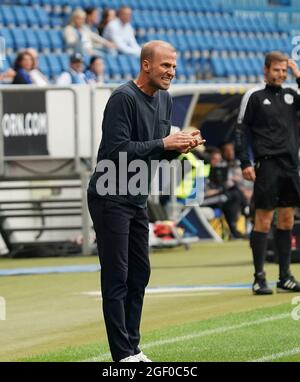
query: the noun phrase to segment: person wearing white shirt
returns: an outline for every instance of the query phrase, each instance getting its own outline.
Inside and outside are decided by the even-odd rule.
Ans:
[[[118,17],[108,23],[103,32],[103,37],[107,40],[113,42],[116,46],[118,51],[122,53],[135,55],[138,56],[140,55],[141,49],[136,40],[134,30],[130,23],[132,14],[132,9],[126,6],[122,6],[118,11]]]
[[[58,78],[56,82],[57,85],[62,85],[60,86],[75,84],[87,84],[86,76],[83,72],[84,66],[82,57],[78,52],[70,57],[70,67],[68,71],[62,73]]]
[[[26,51],[32,56],[34,65],[33,69],[30,71],[29,75],[33,84],[39,86],[46,86],[49,84],[49,80],[48,79],[39,69],[39,65],[38,52],[33,48],[28,48]]]
[[[101,51],[107,49],[114,49],[115,45],[111,42],[100,36],[92,31],[89,26],[85,25],[86,17],[86,13],[80,9],[76,9],[72,14],[71,18],[71,22],[65,27],[63,33],[66,46],[67,49],[72,49],[74,53],[77,53],[91,55],[97,55],[101,54]]]

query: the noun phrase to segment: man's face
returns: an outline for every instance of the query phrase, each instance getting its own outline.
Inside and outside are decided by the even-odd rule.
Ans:
[[[83,70],[84,69],[83,62],[79,61],[74,61],[76,62],[72,62],[71,65],[70,65],[73,70],[78,73],[81,73]]]
[[[229,143],[223,146],[223,156],[225,160],[229,161],[233,161],[235,157],[235,153],[233,144]]]
[[[287,61],[273,61],[268,69],[265,65],[265,78],[266,82],[268,85],[277,86],[281,86],[286,79],[287,77],[288,69],[288,65]]]
[[[175,75],[176,63],[176,52],[174,52],[170,49],[161,47],[157,47],[151,60],[144,60],[144,68],[148,74],[149,78],[149,85],[156,89],[166,90],[170,87],[171,82]]]
[[[130,8],[122,8],[119,13],[119,17],[122,22],[123,23],[125,24],[130,22],[131,21],[132,11]]]
[[[96,8],[89,16],[89,20],[91,24],[95,25],[98,24],[99,20],[98,10]]]
[[[213,153],[211,156],[210,162],[212,167],[214,167],[221,163],[222,159],[222,158],[220,153]]]
[[[96,60],[95,60],[92,66],[92,68],[93,72],[97,75],[102,75],[104,71],[104,66],[103,62],[100,58]]]
[[[78,16],[74,17],[74,24],[76,28],[80,28],[84,25],[86,18],[84,16],[76,15]]]

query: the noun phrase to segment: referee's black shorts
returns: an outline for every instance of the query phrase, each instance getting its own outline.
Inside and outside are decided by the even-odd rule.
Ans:
[[[255,168],[256,176],[256,180],[254,184],[254,201],[255,209],[261,209],[272,210],[278,207],[296,207],[300,206],[300,181],[298,169],[294,169],[284,166],[284,162],[275,157],[268,157],[256,161]]]

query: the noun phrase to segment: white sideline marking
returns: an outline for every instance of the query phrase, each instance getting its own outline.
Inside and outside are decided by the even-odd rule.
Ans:
[[[146,292],[145,290],[146,295],[153,294],[174,293],[197,292],[219,291],[226,290],[243,290],[247,289],[247,290],[251,287],[247,285],[236,285],[238,286],[232,285],[232,286],[221,285],[219,286],[194,286],[166,287],[162,287],[146,288]],[[81,292],[80,294],[82,295],[93,296],[101,296],[101,292],[99,291],[90,291],[86,292]]]
[[[248,361],[249,362],[266,362],[274,360],[287,356],[298,354],[300,353],[300,347],[296,348],[283,352],[271,354],[257,359]]]
[[[250,327],[250,326],[262,324],[267,322],[279,320],[290,317],[290,313],[283,313],[285,314],[280,314],[268,317],[263,318],[255,321],[250,321],[235,325],[229,326],[220,327],[203,331],[198,333],[194,333],[187,335],[170,338],[163,340],[155,341],[145,344],[141,346],[143,350],[146,349],[158,346],[175,343],[176,342],[184,341],[216,334],[225,333],[229,331],[236,330],[246,327]],[[99,362],[107,360],[110,356],[110,353],[106,353],[94,358],[82,361],[80,362]]]

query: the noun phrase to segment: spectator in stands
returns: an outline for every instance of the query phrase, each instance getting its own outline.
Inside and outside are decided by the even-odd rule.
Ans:
[[[116,46],[119,52],[139,56],[141,51],[141,47],[138,44],[135,37],[134,29],[130,23],[132,14],[131,8],[127,6],[122,6],[118,11],[118,17],[108,23],[103,32],[103,37],[113,42]]]
[[[116,12],[115,10],[110,8],[107,8],[103,11],[101,20],[98,26],[98,34],[102,36],[104,29],[109,22],[116,18]]]
[[[1,73],[0,74],[0,82],[3,83],[10,83],[13,79],[15,77],[16,73],[12,68],[8,68],[8,69]]]
[[[245,235],[238,231],[237,226],[237,222],[241,212],[244,201],[243,193],[235,187],[229,187],[228,182],[228,172],[229,170],[226,162],[222,160],[221,150],[215,148],[211,153],[210,169],[209,176],[206,182],[205,199],[205,206],[209,206],[213,208],[219,208],[223,211],[225,218],[230,230],[231,239],[245,238]]]
[[[72,14],[70,24],[64,28],[64,37],[67,49],[72,49],[74,53],[79,53],[83,55],[102,55],[105,49],[114,49],[115,45],[111,42],[100,36],[96,33],[92,32],[85,24],[86,20],[86,13],[80,9],[76,9]]]
[[[96,56],[92,56],[90,60],[89,67],[85,73],[86,79],[88,83],[93,84],[103,84],[104,82],[104,65],[103,61],[100,57]]]
[[[88,28],[93,32],[97,34],[98,34],[97,26],[99,22],[99,13],[97,8],[86,8],[85,11],[86,15],[86,19],[85,23]]]
[[[82,84],[86,84],[87,82],[86,77],[83,71],[84,71],[84,63],[82,55],[81,56],[78,52],[70,57],[70,67],[68,71],[62,73],[58,78],[56,82],[57,85],[61,85]]]
[[[25,51],[21,52],[17,55],[14,65],[14,68],[13,68],[16,73],[13,80],[12,84],[31,84],[33,83],[30,76],[30,73],[34,66],[34,60],[30,53]]]
[[[39,62],[38,53],[35,49],[31,48],[29,48],[25,51],[27,52],[33,57],[33,61],[34,63],[33,68],[29,73],[32,83],[39,86],[46,86],[49,84],[49,80],[47,78],[39,69]]]
[[[228,188],[235,186],[242,192],[245,198],[245,207],[250,205],[251,200],[253,192],[253,183],[244,179],[242,173],[240,162],[237,158],[236,160],[234,144],[231,142],[225,142],[221,147],[222,156],[224,161],[226,161],[228,168]]]

